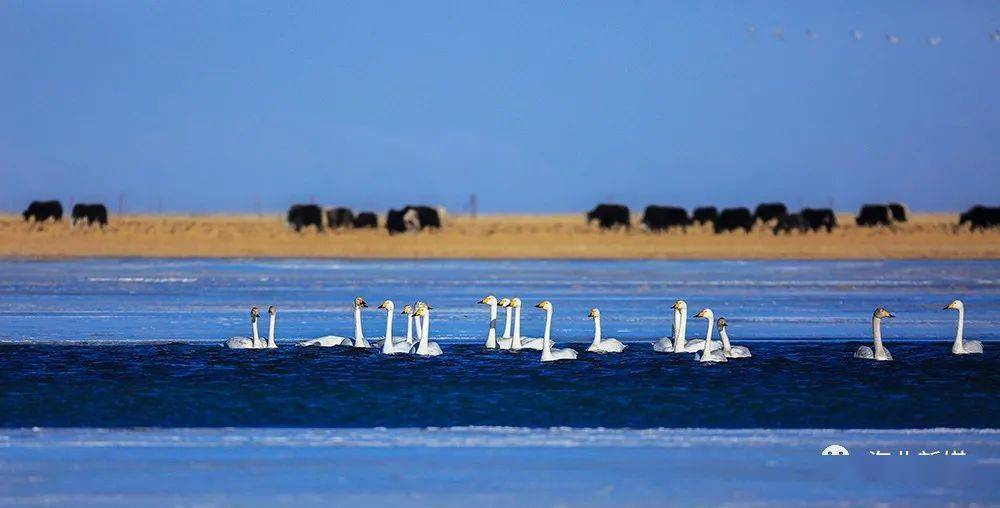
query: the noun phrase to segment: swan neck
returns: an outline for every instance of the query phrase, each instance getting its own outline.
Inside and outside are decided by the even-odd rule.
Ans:
[[[550,354],[550,335],[552,315],[552,308],[546,310],[546,318],[542,345],[543,349],[543,353],[546,355]]]
[[[392,339],[392,331],[393,313],[392,309],[387,312],[386,328],[385,335],[385,343],[391,343]]]
[[[426,353],[428,348],[429,320],[430,312],[428,310],[422,319],[422,331],[420,339],[420,344],[418,350],[421,353]]]
[[[703,353],[703,357],[708,355],[711,351],[711,343],[713,332],[713,328],[714,324],[712,319],[709,317],[706,336]]]
[[[882,341],[881,326],[881,319],[873,317],[872,321],[873,331],[873,337],[874,347],[876,351],[883,349]]]
[[[594,318],[594,333],[593,346],[599,346],[601,341],[601,318],[598,316]]]
[[[364,339],[362,328],[361,321],[361,309],[359,306],[355,306],[354,311],[354,317],[355,331],[354,335],[355,339]]]
[[[492,348],[496,346],[496,334],[497,312],[497,308],[496,304],[490,304],[490,318],[488,334],[487,341],[487,347]]]
[[[724,351],[728,352],[731,351],[731,347],[726,329],[724,328],[720,328],[719,331],[720,338],[722,342]]]
[[[964,330],[964,309],[959,307],[958,312],[958,320],[956,334],[953,349],[954,352],[964,352],[964,344],[963,342],[964,338],[963,334]]]
[[[413,321],[413,315],[407,315],[407,331],[406,338],[407,342],[412,344],[413,340],[412,341]]]
[[[674,351],[679,352],[684,350],[686,341],[686,314],[679,309],[675,309],[675,322],[676,328],[674,336],[675,343],[674,346]]]
[[[267,344],[270,349],[276,347],[275,340],[275,328],[276,316],[272,314],[270,317],[269,330],[268,335],[268,339]]]
[[[516,307],[514,311],[515,319],[514,317],[514,328],[511,349],[521,349],[521,335],[520,331],[521,317],[520,307]]]
[[[502,337],[505,338],[510,338],[511,334],[511,326],[512,308],[508,306],[506,309],[505,325]]]
[[[252,322],[252,338],[253,348],[260,348],[260,341],[258,331],[258,324],[255,318]]]

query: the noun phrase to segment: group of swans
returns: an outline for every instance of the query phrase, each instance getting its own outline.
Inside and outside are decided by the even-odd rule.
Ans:
[[[540,350],[542,362],[577,359],[577,350],[569,348],[556,348],[551,338],[553,304],[546,299],[534,306],[546,313],[543,338],[521,337],[520,330],[521,299],[515,297],[499,299],[490,294],[476,303],[490,306],[490,318],[485,347],[491,349],[516,351],[523,350]],[[715,318],[711,309],[706,308],[693,316],[707,320],[706,339],[686,340],[687,303],[678,299],[671,307],[673,314],[672,336],[662,338],[652,344],[654,351],[664,353],[695,353],[695,360],[701,362],[725,362],[731,359],[752,357],[748,347],[731,345],[727,332],[728,324],[724,317]],[[378,308],[386,311],[386,325],[384,338],[376,343],[385,355],[410,354],[421,356],[437,356],[443,353],[438,343],[429,340],[430,306],[423,302],[403,306],[401,314],[408,316],[406,337],[393,336],[394,303],[386,299]],[[354,337],[328,335],[298,343],[299,346],[369,348],[373,346],[364,337],[361,320],[361,311],[369,306],[362,297],[356,297],[353,304]],[[232,337],[222,344],[229,349],[277,349],[275,338],[276,307],[272,305],[268,310],[270,320],[267,340],[260,338],[258,330],[259,310],[255,305],[250,311],[252,333],[250,337]],[[860,346],[854,354],[855,358],[892,362],[892,356],[882,342],[881,321],[896,316],[882,307],[877,307],[872,316],[873,347]],[[980,341],[964,339],[964,303],[955,299],[944,310],[958,310],[957,329],[951,352],[958,355],[981,354],[984,349]],[[594,338],[586,351],[596,353],[620,353],[628,346],[614,338],[602,338],[600,310],[594,307],[587,316],[594,321]],[[506,308],[506,316],[503,335],[497,338],[498,307]],[[717,326],[721,343],[713,342],[713,331]]]
[[[257,306],[252,307],[250,312],[252,337],[233,337],[224,341],[224,346],[231,349],[272,349],[277,348],[275,340],[275,330],[276,308],[272,305],[268,310],[270,317],[268,339],[265,341],[259,337],[257,324],[259,317],[259,311]]]
[[[728,325],[725,317],[719,317],[716,322],[711,309],[705,308],[693,317],[706,319],[708,321],[706,339],[686,340],[687,314],[687,303],[683,300],[677,300],[673,305],[673,318],[672,337],[663,337],[653,344],[653,350],[662,353],[695,353],[696,361],[707,362],[724,362],[732,358],[748,358],[752,356],[749,348],[742,346],[731,346],[727,331]],[[713,323],[718,327],[721,343],[712,342],[713,332]]]
[[[860,346],[853,357],[878,361],[892,361],[894,357],[882,343],[881,320],[888,318],[894,318],[896,316],[883,307],[877,307],[873,313],[872,320],[873,346]],[[957,355],[974,354],[983,354],[983,347],[981,341],[973,340],[966,341],[963,336],[964,328],[964,303],[960,300],[955,300],[943,308],[946,310],[958,310],[958,318],[956,335],[950,352]]]

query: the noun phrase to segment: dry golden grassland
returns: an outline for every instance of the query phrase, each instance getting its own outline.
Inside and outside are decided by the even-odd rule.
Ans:
[[[855,227],[849,213],[837,217],[842,226],[832,233],[773,235],[769,229],[714,235],[707,228],[693,227],[686,232],[649,233],[635,227],[630,231],[600,231],[594,226],[586,226],[582,213],[575,215],[502,215],[448,218],[441,232],[408,233],[390,237],[384,230],[345,230],[317,233],[313,228],[298,234],[286,228],[280,216],[218,215],[185,216],[177,215],[111,215],[108,229],[70,228],[66,222],[37,226],[23,222],[19,215],[0,215],[0,256],[7,258],[129,257],[298,257],[321,258],[468,258],[491,259],[530,258],[567,259],[880,259],[885,258],[1000,259],[1000,232],[974,233],[954,231],[957,214],[916,214],[909,223],[892,229]]]

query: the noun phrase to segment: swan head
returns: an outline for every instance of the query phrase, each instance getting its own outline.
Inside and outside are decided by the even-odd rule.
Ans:
[[[369,306],[363,298],[359,296],[355,298],[354,302],[354,306],[358,308],[366,308]]]
[[[535,307],[547,311],[551,311],[553,308],[552,304],[548,300],[544,300],[535,305]]]
[[[714,319],[713,311],[712,313],[711,309],[705,308],[707,309],[703,309],[693,317],[698,318],[704,318],[710,321]]]
[[[384,300],[377,309],[383,309],[387,310],[388,313],[391,313],[394,309],[394,303],[390,300]]]
[[[407,315],[412,315],[413,313],[413,308],[409,305],[405,305],[402,310],[400,314]]]
[[[720,330],[725,329],[728,325],[726,319],[723,317],[719,317],[716,322],[717,326]]]
[[[672,309],[677,310],[683,312],[687,309],[687,305],[685,301],[683,300],[677,300],[671,307]]]
[[[501,307],[505,308],[510,306],[512,301],[508,298],[503,298],[498,301],[498,306]]]
[[[590,318],[598,318],[600,317],[600,313],[599,309],[595,308],[592,308],[589,313],[588,316]]]
[[[960,300],[954,300],[948,306],[944,307],[945,311],[950,309],[955,310],[960,310],[964,309],[964,305],[962,301]]]
[[[421,309],[432,310],[433,308],[434,307],[430,307],[427,303],[420,301],[419,301],[414,304],[414,309],[416,310]]]
[[[258,320],[259,316],[259,310],[257,306],[253,306],[250,311],[251,320],[252,322],[256,322]]]
[[[492,295],[488,295],[477,302],[478,304],[493,305],[497,305],[498,301],[496,297]]]
[[[511,301],[510,306],[516,309],[521,307],[521,299],[516,297],[511,299]]]
[[[873,317],[877,319],[889,318],[893,318],[896,316],[890,312],[883,307],[879,307],[873,312]]]
[[[276,308],[274,305],[270,305],[268,309],[268,314],[273,317],[274,316],[276,315]]]
[[[414,317],[425,317],[427,314],[428,307],[426,306],[421,306],[416,309],[414,313]]]

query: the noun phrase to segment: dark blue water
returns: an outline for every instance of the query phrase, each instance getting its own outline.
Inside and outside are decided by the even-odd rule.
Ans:
[[[233,351],[206,345],[130,345],[112,346],[0,345],[0,427],[41,426],[198,426],[407,427],[477,425],[607,427],[845,428],[994,427],[1000,411],[998,375],[1000,348],[989,348],[985,355],[958,357],[948,354],[947,345],[935,343],[895,343],[890,347],[896,362],[877,363],[852,359],[853,344],[785,343],[751,343],[754,358],[713,365],[695,363],[690,355],[655,354],[645,344],[633,344],[621,355],[582,355],[578,361],[541,365],[537,353],[487,352],[477,345],[449,344],[437,358],[388,357],[378,353],[287,347],[272,351]]]
[[[64,262],[0,262],[0,427],[39,426],[210,426],[409,427],[475,425],[604,427],[860,428],[995,427],[998,411],[998,323],[1000,319],[1000,262],[905,261],[901,262],[638,262],[470,261],[388,262],[209,260],[97,260]],[[294,348],[293,340],[352,331],[349,304],[359,294],[374,307],[386,297],[400,305],[420,298],[435,306],[431,336],[442,343],[445,355],[433,359],[385,357],[377,353]],[[485,336],[487,309],[474,303],[489,293],[524,299],[524,331],[535,337],[542,332],[542,314],[529,306],[544,297],[555,303],[554,339],[581,350],[593,333],[588,308],[601,307],[605,334],[631,342],[624,355],[582,355],[578,361],[542,366],[536,353],[486,353],[477,345]],[[692,313],[707,305],[728,318],[733,340],[750,346],[755,357],[720,365],[699,365],[688,355],[654,355],[647,341],[669,334],[672,301],[686,298]],[[217,346],[224,337],[247,334],[247,308],[271,304],[279,306],[278,351],[229,351]],[[851,358],[856,345],[870,341],[870,315],[876,305],[885,305],[899,317],[885,325],[886,342],[897,361],[877,364]],[[941,308],[956,297],[966,301],[966,336],[986,340],[986,354],[962,357],[948,354],[957,315]],[[372,338],[382,335],[385,315],[371,308],[364,313],[365,333]],[[703,335],[704,321],[690,320],[688,337]],[[396,334],[405,333],[397,318]]]

